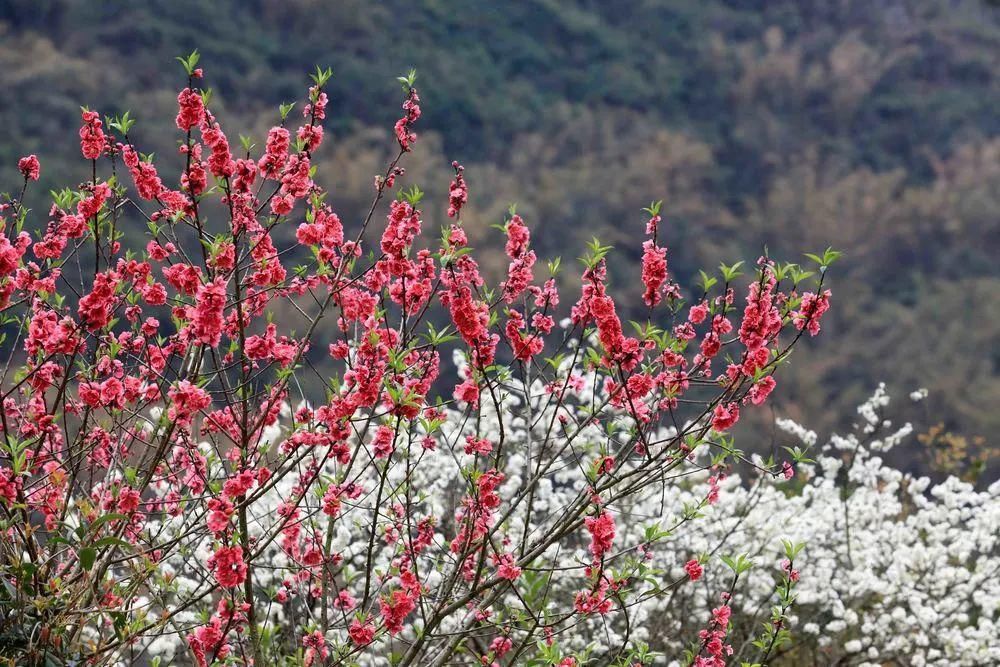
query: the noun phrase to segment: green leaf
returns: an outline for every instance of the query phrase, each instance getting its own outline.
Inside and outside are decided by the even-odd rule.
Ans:
[[[727,283],[732,281],[736,277],[743,274],[739,269],[745,263],[741,261],[729,266],[720,263],[720,271],[724,279]]]
[[[661,208],[662,204],[662,200],[652,202],[647,208],[641,209],[652,217],[659,215]]]
[[[96,541],[93,546],[96,548],[101,548],[113,545],[128,549],[132,549],[132,545],[125,541],[117,537],[109,536]]]
[[[727,556],[722,556],[721,560],[738,576],[750,569],[752,566],[752,561],[748,558],[747,554],[741,554],[737,559]]]
[[[407,201],[410,205],[415,207],[424,198],[424,193],[418,186],[414,185],[408,190],[402,190],[400,193],[401,197]]]
[[[92,569],[96,559],[96,550],[91,547],[85,547],[78,552],[79,559],[84,570],[88,571]]]
[[[318,87],[323,87],[333,75],[332,68],[325,68],[327,69],[320,68],[317,64],[315,73],[311,74],[310,77]]]
[[[188,76],[192,76],[200,59],[199,51],[195,50],[185,58],[186,57],[175,57],[183,65]]]
[[[415,81],[417,77],[417,73],[415,69],[411,68],[408,73],[404,76],[397,77],[397,81],[398,81],[402,84],[405,91],[409,92],[410,89],[413,88]]]
[[[95,532],[104,524],[110,521],[119,520],[125,520],[128,518],[126,515],[117,513],[111,513],[102,515],[93,521],[89,526],[89,531]]]

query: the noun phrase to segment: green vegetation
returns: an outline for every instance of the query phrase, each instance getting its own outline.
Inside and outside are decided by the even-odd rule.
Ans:
[[[324,162],[339,167],[319,176],[346,222],[360,217],[375,172],[391,145],[388,136],[400,102],[395,76],[413,66],[420,72],[422,140],[403,184],[417,183],[439,202],[447,185],[452,158],[464,162],[471,191],[468,213],[473,243],[491,233],[513,200],[532,229],[541,257],[563,256],[562,280],[575,280],[570,262],[593,236],[639,258],[644,202],[663,198],[664,235],[672,249],[671,269],[688,284],[698,268],[765,245],[779,258],[798,248],[838,247],[846,252],[832,283],[835,304],[819,354],[804,355],[785,373],[777,395],[780,412],[828,427],[884,378],[901,392],[928,386],[934,421],[971,436],[1000,430],[1000,219],[1000,8],[978,0],[800,2],[796,0],[586,0],[371,2],[359,0],[125,1],[10,0],[0,5],[1,173],[4,185],[16,183],[16,157],[34,151],[42,160],[44,186],[56,188],[88,177],[75,140],[81,103],[111,116],[129,110],[138,121],[130,135],[165,166],[180,166],[174,135],[151,133],[171,126],[181,77],[173,57],[198,48],[220,119],[233,139],[252,130],[258,144],[277,117],[278,104],[300,100],[315,65],[332,66],[330,140],[323,144]],[[632,319],[644,319],[636,265],[622,261],[611,269],[614,282],[636,304]],[[427,211],[428,225],[442,222],[444,211]],[[487,270],[502,270],[502,256]]]

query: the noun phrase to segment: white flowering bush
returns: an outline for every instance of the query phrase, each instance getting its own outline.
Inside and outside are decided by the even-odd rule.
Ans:
[[[1000,482],[983,491],[952,477],[936,485],[883,465],[880,455],[908,440],[911,426],[894,427],[884,414],[890,400],[882,386],[859,410],[855,431],[818,447],[816,434],[789,420],[778,419],[778,427],[805,449],[816,452],[815,461],[801,463],[794,479],[753,474],[746,478],[720,473],[707,440],[689,453],[690,467],[634,496],[606,505],[618,530],[611,560],[630,602],[612,612],[577,618],[573,606],[592,558],[586,539],[549,544],[520,576],[523,585],[506,593],[500,608],[537,605],[541,611],[539,640],[552,656],[575,655],[584,664],[605,664],[626,653],[652,664],[688,664],[674,658],[697,648],[699,632],[725,600],[732,609],[727,640],[732,664],[749,664],[775,633],[761,630],[779,620],[784,630],[770,664],[933,665],[985,665],[1000,662],[1000,534]],[[430,516],[453,516],[461,503],[465,437],[479,430],[497,431],[502,420],[494,410],[484,409],[476,425],[461,411],[445,409],[436,448],[422,450],[422,464],[410,472],[409,484],[420,490],[414,502]],[[362,598],[368,570],[384,580],[398,554],[384,550],[370,563],[366,546],[377,508],[371,492],[359,495],[333,533],[323,534],[322,523],[304,522],[342,556],[343,597]],[[534,486],[531,517],[514,513],[505,521],[501,541],[525,534],[536,537],[559,530],[552,520],[592,482],[584,463],[594,452],[569,453]],[[264,559],[274,567],[261,572],[259,583],[276,597],[265,624],[280,632],[307,616],[342,612],[325,608],[311,582],[294,581],[296,566],[275,542]],[[509,386],[503,401],[508,442],[525,452],[552,416],[545,385],[538,381],[530,387],[531,400]],[[202,588],[208,571],[194,577],[191,566],[212,556],[206,543],[195,541],[163,564],[162,600],[185,599]],[[177,613],[163,635],[148,645],[149,653],[171,663],[185,654],[184,632],[210,610],[209,603]],[[441,630],[456,633],[469,624],[481,629],[480,647],[487,647],[510,626],[471,606],[444,620]],[[293,489],[279,485],[259,499],[250,531],[257,539]],[[525,486],[527,456],[510,456],[498,494],[510,498]],[[361,664],[386,664],[413,639],[386,637]],[[588,376],[572,393],[570,404],[586,405],[604,398]],[[387,474],[383,486],[398,489],[407,484],[407,470],[400,468]],[[302,504],[305,515],[322,519],[322,498],[312,497]],[[476,664],[476,650],[450,655],[442,664]],[[426,582],[431,588],[442,581],[442,563],[429,563]],[[347,628],[326,634],[331,645],[350,645]],[[609,436],[591,425],[579,441],[597,443]],[[447,544],[449,526],[434,526],[430,543]],[[371,490],[381,482],[375,474],[356,480],[357,486]],[[739,556],[752,564],[731,587]],[[183,541],[183,519],[162,528]],[[277,423],[266,437],[279,443],[288,431]],[[391,491],[380,502],[391,517],[396,499]],[[788,545],[801,545],[793,568],[788,563]],[[782,607],[782,587],[793,579],[793,593]],[[761,471],[767,462],[751,457]],[[376,539],[393,541],[391,532]],[[656,437],[670,438],[669,428]]]

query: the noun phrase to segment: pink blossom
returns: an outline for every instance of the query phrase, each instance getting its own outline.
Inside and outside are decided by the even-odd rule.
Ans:
[[[414,142],[416,141],[417,135],[413,132],[412,127],[421,116],[420,99],[415,88],[410,87],[407,97],[402,106],[405,115],[397,121],[394,128],[395,135],[401,149],[405,152],[410,151]]]
[[[748,394],[748,399],[755,405],[761,405],[773,391],[776,385],[776,381],[772,375],[769,375],[764,377],[752,386]]]
[[[100,157],[105,147],[105,136],[102,129],[103,123],[100,119],[97,112],[84,110],[82,114],[83,125],[81,127],[79,132],[81,149],[83,156],[88,159],[96,159]]]
[[[203,389],[186,380],[182,380],[168,391],[168,395],[171,400],[171,405],[168,413],[169,417],[183,424],[190,423],[192,417],[200,411],[206,409],[211,403],[211,396]]]
[[[192,323],[192,334],[198,341],[214,347],[219,345],[223,327],[223,312],[226,302],[226,281],[222,278],[218,278],[213,281],[199,287],[196,298],[196,304],[193,310]]]
[[[478,407],[480,394],[478,384],[472,378],[468,378],[455,387],[454,396],[456,400],[466,402],[474,407]]]
[[[731,428],[738,421],[740,416],[739,405],[735,403],[718,404],[713,412],[712,428],[718,432],[723,432]]]
[[[268,134],[265,149],[265,154],[258,163],[258,168],[263,177],[274,179],[279,176],[287,160],[290,143],[290,135],[287,129],[280,127],[272,127]]]
[[[461,209],[468,200],[468,189],[462,173],[464,169],[459,163],[453,161],[452,165],[456,173],[454,180],[451,182],[449,190],[449,207],[447,212],[448,217],[455,218],[459,217]]]
[[[393,429],[386,425],[382,425],[377,428],[375,439],[372,444],[372,449],[375,458],[380,459],[389,458],[392,454],[394,450],[394,441],[395,435]]]
[[[818,295],[811,292],[805,292],[798,310],[792,314],[795,327],[799,330],[806,328],[811,336],[817,335],[820,331],[820,320],[830,307],[831,291],[827,289]]]
[[[703,574],[704,570],[698,559],[691,559],[685,564],[684,568],[691,582],[699,580]]]
[[[591,540],[590,551],[595,560],[600,560],[611,549],[613,541],[615,537],[615,523],[611,514],[607,511],[603,511],[597,516],[586,517],[585,522],[586,527],[591,536]]]
[[[184,132],[200,124],[205,112],[203,100],[201,94],[189,88],[185,88],[179,94],[177,98],[179,111],[175,121],[178,128]]]
[[[645,287],[643,299],[647,306],[654,307],[662,300],[662,293],[667,280],[667,273],[666,248],[656,246],[653,240],[648,240],[643,243],[644,253],[642,259],[642,281]]]
[[[247,566],[244,561],[242,547],[238,546],[220,547],[209,559],[208,564],[220,586],[224,588],[232,588],[238,586],[244,582],[247,574]]]
[[[508,552],[503,554],[493,554],[492,559],[497,568],[497,577],[511,581],[515,581],[520,577],[522,570],[516,564],[514,556]]]
[[[415,596],[410,592],[401,589],[397,589],[380,600],[380,610],[383,621],[389,634],[394,636],[402,631],[405,618],[416,608]]]
[[[362,621],[356,618],[351,621],[348,631],[348,635],[356,646],[362,647],[371,644],[374,639],[375,633],[375,629],[370,620]]]
[[[25,157],[20,158],[17,164],[19,172],[23,175],[26,180],[38,181],[40,173],[40,164],[36,155],[32,154]]]
[[[466,454],[472,454],[489,455],[492,451],[493,445],[487,438],[478,438],[472,435],[468,435],[466,438],[466,442],[464,450]]]
[[[699,324],[705,320],[709,312],[708,305],[704,302],[700,303],[690,307],[688,319],[693,324]]]

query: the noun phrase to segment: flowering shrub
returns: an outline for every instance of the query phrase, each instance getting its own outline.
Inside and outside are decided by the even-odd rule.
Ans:
[[[184,168],[174,189],[130,140],[134,119],[83,110],[79,135],[89,180],[54,194],[45,228],[30,225],[25,190],[44,168],[33,155],[18,162],[24,188],[2,206],[0,288],[5,359],[0,460],[0,655],[14,664],[556,664],[650,664],[666,653],[694,665],[721,665],[735,659],[764,663],[801,648],[788,633],[798,604],[814,604],[825,625],[802,630],[819,652],[918,651],[923,643],[886,643],[891,622],[878,617],[869,627],[846,618],[849,603],[876,609],[892,596],[866,580],[841,592],[802,568],[842,573],[837,538],[818,531],[834,482],[827,477],[784,499],[808,459],[802,447],[789,448],[787,460],[748,460],[728,434],[745,410],[764,403],[776,386],[775,374],[800,338],[817,334],[831,298],[823,279],[837,252],[809,256],[817,271],[762,256],[745,276],[736,263],[685,292],[669,276],[659,204],[649,206],[641,271],[648,322],[623,325],[606,275],[607,248],[594,241],[585,258],[579,290],[568,300],[557,286],[558,261],[539,279],[528,225],[513,209],[504,225],[509,269],[501,284],[489,288],[468,245],[462,217],[470,187],[456,162],[439,241],[427,241],[419,188],[399,189],[405,156],[419,144],[420,101],[413,73],[406,77],[394,157],[375,179],[367,218],[345,225],[315,178],[314,152],[324,140],[329,70],[316,70],[297,131],[285,127],[293,107],[284,105],[258,156],[250,139],[234,154],[191,54],[176,117]],[[930,609],[927,645],[947,656],[974,644],[996,607],[956,617],[955,638],[945,640],[936,596],[907,601],[904,615]],[[850,508],[867,493],[892,495],[891,483],[857,442],[845,479],[858,488],[836,507]],[[750,462],[759,477],[745,488],[728,471],[738,461]],[[915,482],[906,486],[919,518],[936,516]],[[797,536],[831,540],[832,550],[806,557]],[[848,566],[868,552],[857,534],[846,541]],[[953,558],[974,558],[994,546],[979,540]],[[136,248],[130,231],[140,219],[149,236]],[[865,514],[845,525],[860,532],[875,519]],[[442,372],[441,355],[451,353],[458,373]],[[320,356],[336,371],[315,372]],[[762,497],[769,518],[753,514]]]

